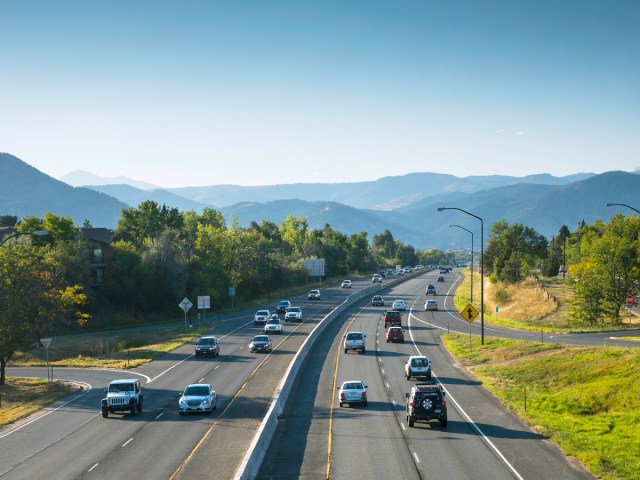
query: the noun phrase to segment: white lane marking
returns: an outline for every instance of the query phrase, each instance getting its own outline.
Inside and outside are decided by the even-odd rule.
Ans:
[[[161,413],[157,415],[154,419],[154,420],[158,420],[162,415],[163,417],[164,412],[161,412]]]
[[[387,389],[390,389],[390,387],[389,383],[385,383]]]
[[[396,402],[394,401],[396,400],[392,400],[392,403],[394,407],[397,407],[398,406]]]
[[[96,463],[87,471],[89,472],[93,471],[99,464],[100,463]]]
[[[173,365],[165,370],[152,379],[148,380],[147,383],[151,383],[170,371],[177,366],[193,357],[196,354],[192,354]],[[233,330],[225,335],[219,337],[221,340],[231,335],[237,331],[240,330],[253,323],[253,320],[244,324]],[[245,346],[241,346],[239,349],[241,350]],[[134,371],[130,373],[135,373]]]
[[[219,368],[220,366],[221,365],[217,365],[214,369],[215,370]]]
[[[406,428],[403,422],[400,422],[400,425],[402,429],[406,431]]]
[[[381,372],[384,376],[385,373],[384,369],[381,369]]]
[[[500,451],[487,436],[478,426],[473,419],[469,416],[446,388],[439,381],[435,373],[432,373],[433,377],[438,381],[446,393],[449,400],[455,405],[456,409],[467,421],[478,434],[481,438],[495,453],[511,471],[516,478],[520,480],[524,480],[523,478],[514,468]],[[415,343],[410,326],[411,318],[414,318],[422,323],[429,324],[412,315],[409,315],[408,326],[413,345],[419,355],[423,355]]]
[[[420,463],[420,459],[417,453],[418,452],[413,452],[413,455],[415,459],[416,463]]]
[[[127,440],[121,447],[125,447],[127,445],[134,440],[132,439],[134,438],[131,438]]]
[[[22,425],[14,429],[9,431],[3,435],[0,436],[0,439],[4,438],[15,432],[20,430],[25,427],[61,409],[67,405],[82,397],[90,392],[92,388],[90,384],[74,381],[76,383],[80,383],[88,387],[87,391],[79,395],[64,403],[58,407],[45,413]],[[71,380],[58,379],[56,380],[69,381]]]
[[[197,383],[203,383],[204,379],[204,377],[200,379]]]

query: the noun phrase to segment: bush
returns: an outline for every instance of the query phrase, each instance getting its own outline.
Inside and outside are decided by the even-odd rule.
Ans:
[[[120,351],[127,350],[134,348],[138,348],[144,346],[145,344],[144,340],[140,339],[124,339],[119,341],[116,345],[116,351]]]
[[[495,293],[494,298],[497,303],[502,304],[506,304],[510,302],[511,298],[511,296],[509,292],[504,288],[499,288]]]

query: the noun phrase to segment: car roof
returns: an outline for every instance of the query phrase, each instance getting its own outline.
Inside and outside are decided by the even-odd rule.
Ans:
[[[125,383],[138,382],[139,380],[140,379],[136,379],[130,378],[132,379],[120,379],[111,381],[110,384],[116,384]]]
[[[268,335],[266,335],[262,334],[264,335],[258,335],[254,336],[253,340],[258,339],[269,339]]]
[[[191,387],[211,387],[211,384],[201,383],[196,383],[194,384],[190,384],[185,387],[185,389]]]
[[[427,359],[428,361],[428,357],[420,355],[416,356],[411,356],[410,355],[409,360],[416,359]]]
[[[345,381],[341,384],[343,385],[349,383],[360,383],[364,385],[364,382],[360,380],[348,380],[350,381]]]

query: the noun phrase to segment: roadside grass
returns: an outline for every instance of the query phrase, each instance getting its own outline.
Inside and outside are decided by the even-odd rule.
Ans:
[[[445,344],[459,362],[510,409],[522,418],[537,431],[553,440],[569,455],[579,459],[594,475],[605,480],[640,479],[640,414],[638,407],[640,400],[640,350],[632,348],[610,347],[579,347],[500,339],[486,336],[484,347],[476,337],[470,352],[468,335],[449,334],[444,336]]]
[[[0,385],[0,426],[4,426],[43,408],[55,401],[70,394],[70,386],[63,382],[47,382],[46,380],[31,378],[19,378],[7,377],[5,385]]]
[[[172,350],[200,336],[213,327],[215,323],[185,329],[183,326],[161,326],[129,328],[104,332],[92,332],[80,334],[56,336],[53,343],[49,348],[49,362],[51,366],[66,367],[98,367],[123,369],[135,367],[155,359]],[[44,349],[39,349],[36,353],[23,353],[18,355],[10,362],[10,366],[37,366],[46,364]]]

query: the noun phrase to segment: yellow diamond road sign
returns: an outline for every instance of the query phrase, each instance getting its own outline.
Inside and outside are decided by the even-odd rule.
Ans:
[[[469,304],[461,310],[460,313],[463,318],[470,323],[472,323],[479,314],[478,310],[471,304]]]

